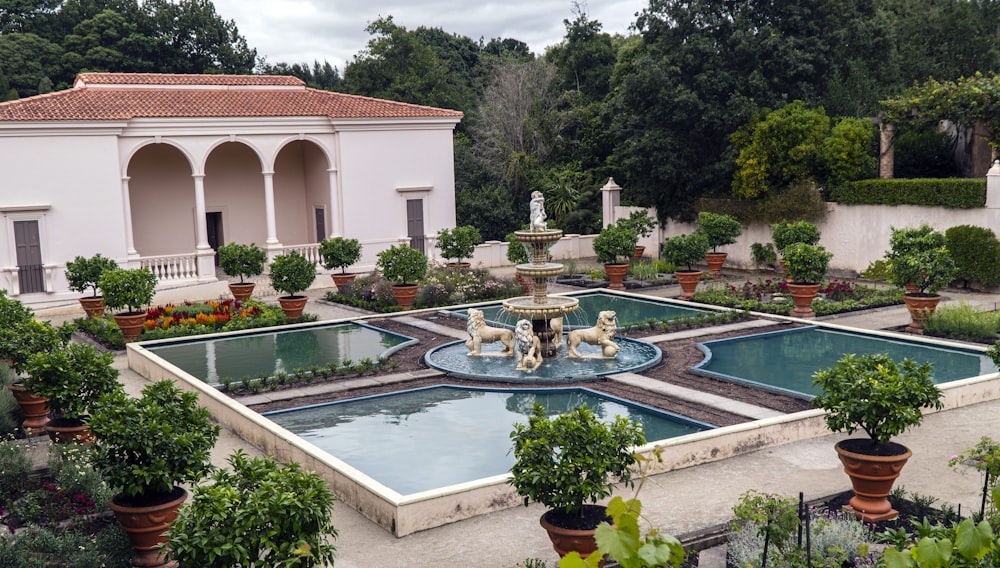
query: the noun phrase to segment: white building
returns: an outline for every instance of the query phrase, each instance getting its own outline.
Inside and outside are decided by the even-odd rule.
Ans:
[[[285,76],[248,76],[80,73],[72,89],[0,104],[0,210],[4,226],[0,239],[0,287],[29,305],[79,297],[68,289],[64,272],[66,260],[100,253],[128,267],[148,267],[159,277],[161,285],[215,281],[214,249],[229,242],[256,243],[272,256],[293,248],[318,261],[316,242],[331,235],[357,238],[363,243],[363,257],[356,270],[371,269],[378,251],[404,241],[422,249],[425,236],[455,225],[453,130],[463,115],[459,112],[310,89],[299,79]]]

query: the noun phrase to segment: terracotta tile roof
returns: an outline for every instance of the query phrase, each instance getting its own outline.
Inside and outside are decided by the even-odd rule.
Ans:
[[[293,77],[253,76],[86,73],[78,75],[75,88],[0,104],[0,121],[126,120],[136,118],[259,117],[324,116],[336,119],[363,118],[390,118],[462,117],[462,112],[305,88],[303,82]]]

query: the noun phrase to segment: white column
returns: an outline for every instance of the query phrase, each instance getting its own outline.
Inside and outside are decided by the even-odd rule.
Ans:
[[[201,251],[210,249],[210,245],[208,244],[206,218],[206,211],[204,181],[204,174],[191,174],[194,180],[196,217],[196,250]]]
[[[343,201],[343,195],[339,180],[338,169],[328,169],[330,196],[330,217],[331,221],[330,234],[330,238],[343,236],[344,232]]]
[[[263,171],[265,198],[265,209],[267,233],[267,237],[265,242],[269,249],[275,248],[281,244],[276,235],[276,214],[274,196],[273,179],[274,171]]]
[[[122,189],[123,209],[127,254],[130,259],[139,257],[138,252],[135,248],[132,220],[132,212],[131,208],[129,183],[130,177],[124,176],[122,179]]]
[[[986,178],[987,187],[986,190],[986,208],[995,209],[1000,209],[1000,161],[995,161],[987,173]]]
[[[615,183],[612,177],[608,181],[601,189],[602,195],[602,226],[607,226],[615,223],[615,209],[620,203],[620,196],[623,189]]]

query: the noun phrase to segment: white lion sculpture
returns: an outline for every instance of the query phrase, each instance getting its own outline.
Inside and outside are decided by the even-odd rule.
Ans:
[[[595,327],[590,328],[573,330],[569,332],[567,342],[567,356],[573,358],[578,358],[582,356],[576,349],[582,341],[592,345],[601,345],[603,357],[608,358],[615,358],[620,348],[613,340],[616,333],[617,326],[616,313],[612,311],[600,311]]]
[[[467,331],[470,337],[466,342],[466,346],[469,351],[466,355],[482,355],[481,347],[483,343],[491,343],[499,341],[505,346],[500,353],[507,356],[513,355],[514,339],[514,332],[508,329],[491,327],[486,323],[484,314],[482,310],[470,308],[468,314]]]
[[[543,361],[540,339],[533,334],[531,321],[523,319],[516,322],[514,333],[514,349],[517,359],[517,363],[516,370],[534,371]]]
[[[556,348],[560,347],[563,343],[563,317],[556,317],[549,320],[549,326],[554,334],[552,341],[552,346]]]

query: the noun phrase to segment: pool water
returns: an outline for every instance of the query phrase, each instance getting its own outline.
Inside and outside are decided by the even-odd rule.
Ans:
[[[349,360],[355,362],[367,357],[376,360],[416,341],[412,338],[358,323],[350,322],[315,326],[278,331],[255,332],[212,339],[185,340],[148,346],[148,350],[208,384],[219,385],[224,378],[239,379],[248,376],[269,375]]]
[[[266,417],[402,495],[407,495],[507,473],[514,463],[509,436],[515,422],[526,423],[535,403],[542,404],[550,416],[559,415],[585,403],[601,420],[610,421],[618,414],[642,424],[647,440],[651,442],[706,430],[712,426],[580,388],[507,390],[438,386],[391,394],[266,413]]]
[[[812,383],[812,373],[832,367],[845,353],[859,354],[883,353],[899,363],[907,357],[920,364],[930,362],[935,383],[943,383],[994,372],[998,370],[983,352],[865,334],[821,328],[815,326],[708,342],[698,344],[708,357],[691,370],[697,373],[733,381],[747,383],[770,390],[807,398],[811,398],[820,392]]]

